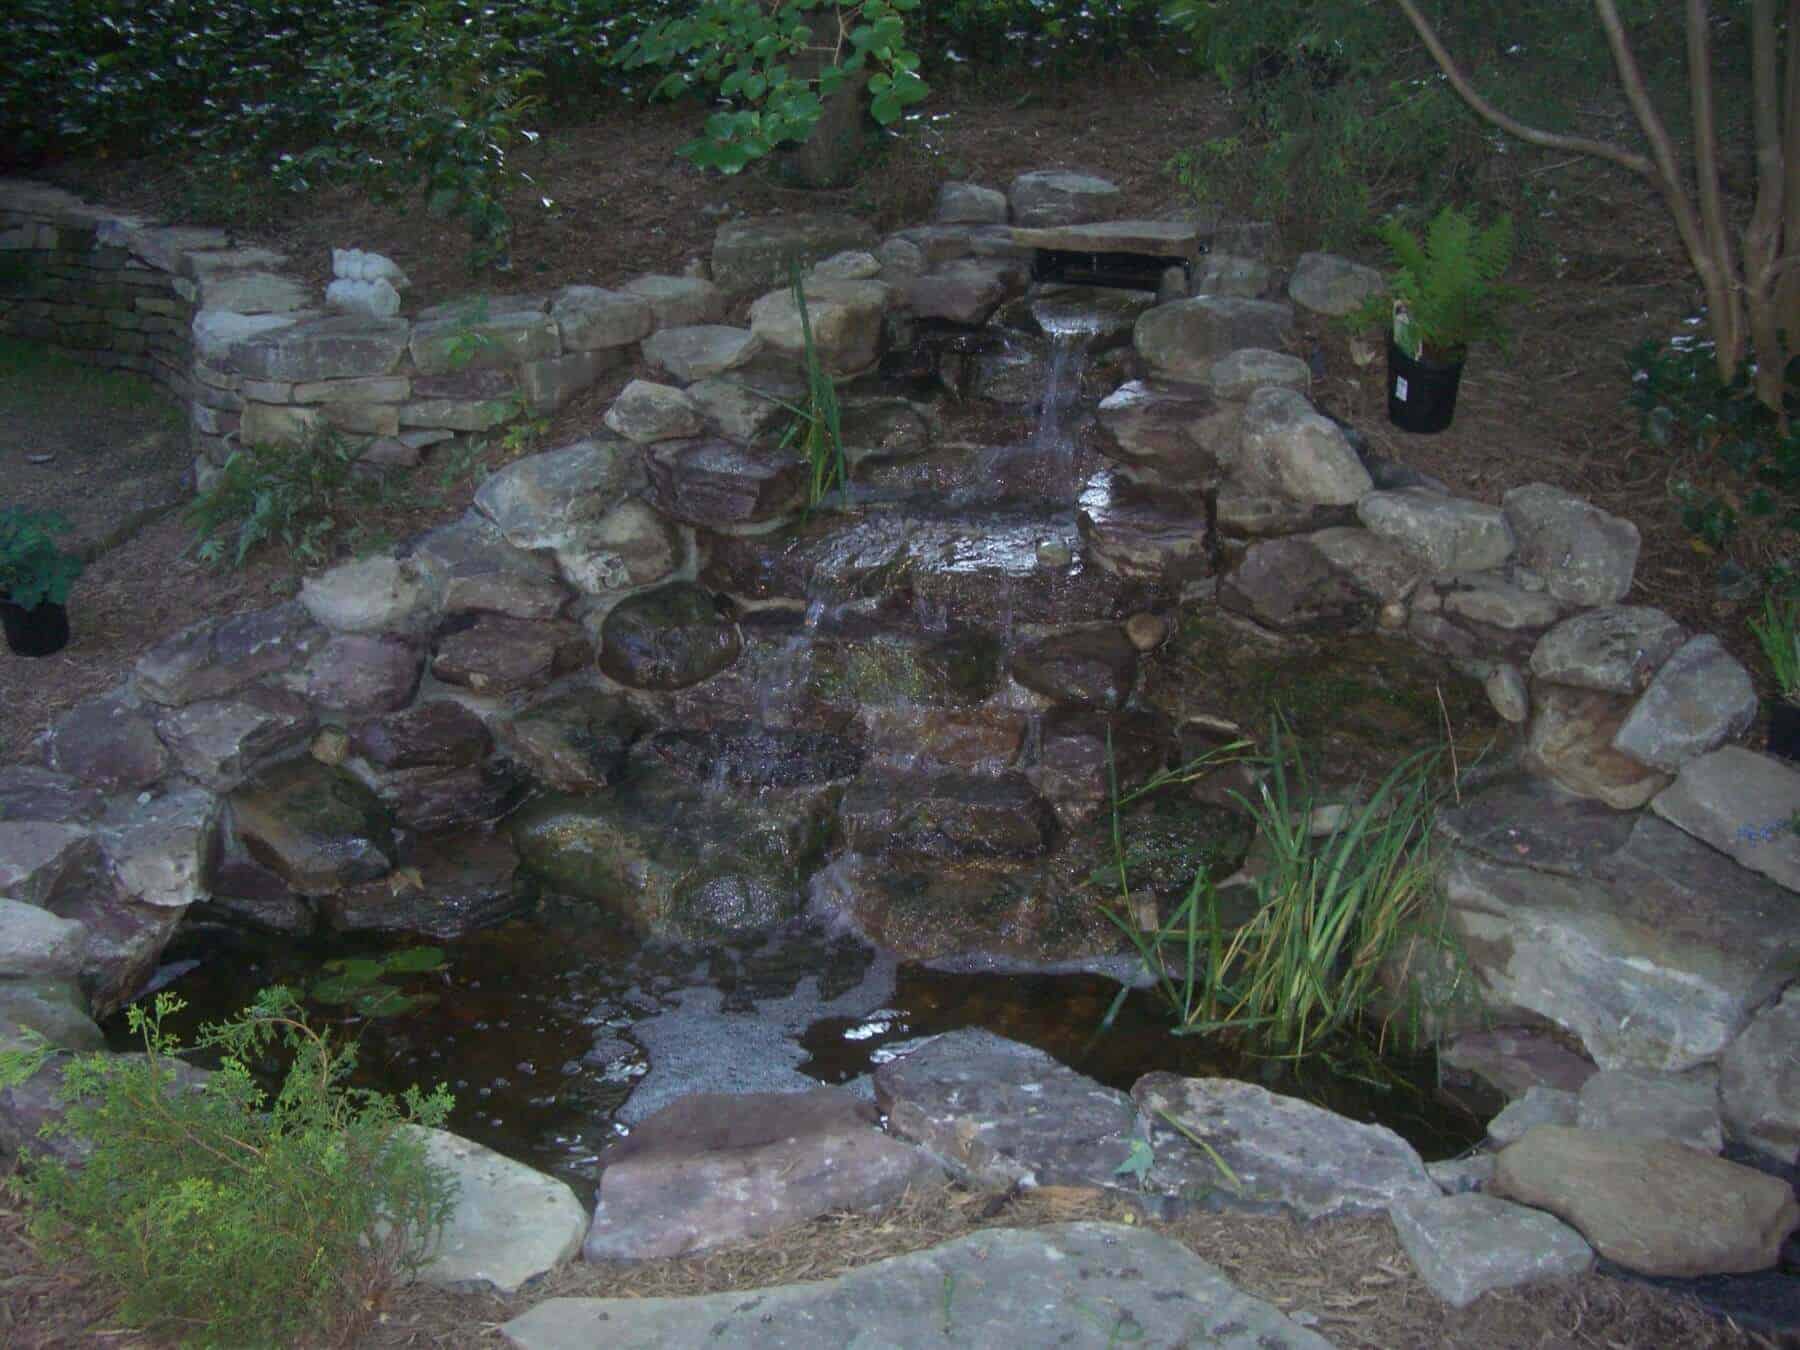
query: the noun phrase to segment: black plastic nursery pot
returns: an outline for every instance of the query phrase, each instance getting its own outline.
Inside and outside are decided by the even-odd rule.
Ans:
[[[1391,422],[1401,429],[1418,434],[1441,432],[1451,424],[1464,363],[1461,358],[1450,364],[1409,357],[1390,337],[1388,341],[1388,414]]]
[[[1792,761],[1800,761],[1800,706],[1783,698],[1771,706],[1767,748],[1770,753]]]
[[[45,657],[60,651],[69,642],[70,632],[66,606],[46,601],[29,610],[8,600],[0,600],[0,622],[3,626],[7,646],[14,654],[27,657]]]

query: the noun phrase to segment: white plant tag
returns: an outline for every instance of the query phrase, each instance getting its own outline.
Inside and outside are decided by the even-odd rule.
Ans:
[[[1395,376],[1395,396],[1398,401],[1405,402],[1408,397],[1408,380],[1403,376]]]

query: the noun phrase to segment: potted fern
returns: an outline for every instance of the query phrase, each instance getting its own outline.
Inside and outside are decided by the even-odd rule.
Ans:
[[[79,557],[59,551],[52,536],[69,528],[66,520],[54,512],[35,512],[16,507],[0,508],[0,621],[9,648],[19,656],[44,657],[62,649],[69,639],[66,603],[71,586],[84,567]]]
[[[1768,747],[1770,752],[1790,760],[1800,760],[1800,596],[1789,594],[1778,597],[1772,589],[1765,594],[1761,616],[1751,616],[1748,623],[1764,654],[1782,698],[1771,707]]]
[[[1388,324],[1388,412],[1393,424],[1419,434],[1441,431],[1450,425],[1468,347],[1487,340],[1504,349],[1508,335],[1502,315],[1521,293],[1501,280],[1513,257],[1513,226],[1507,215],[1482,228],[1456,208],[1447,206],[1430,222],[1423,240],[1392,219],[1377,229],[1394,264],[1387,295],[1372,298],[1355,316],[1362,321]]]

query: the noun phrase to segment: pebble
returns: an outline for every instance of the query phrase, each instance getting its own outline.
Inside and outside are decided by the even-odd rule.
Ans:
[[[1161,617],[1154,614],[1141,612],[1131,615],[1125,622],[1125,632],[1128,639],[1136,650],[1143,652],[1152,651],[1166,640],[1169,630],[1167,622]]]

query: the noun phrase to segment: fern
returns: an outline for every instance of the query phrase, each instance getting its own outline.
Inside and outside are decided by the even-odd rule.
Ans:
[[[1522,297],[1522,291],[1501,281],[1513,258],[1514,235],[1511,217],[1503,215],[1481,230],[1462,212],[1448,205],[1430,222],[1423,241],[1394,219],[1384,222],[1376,231],[1389,250],[1394,265],[1388,297],[1376,297],[1354,316],[1359,322],[1385,321],[1391,313],[1396,343],[1415,359],[1428,355],[1453,359],[1474,342],[1492,341],[1504,351],[1510,338],[1502,317],[1506,307]]]

